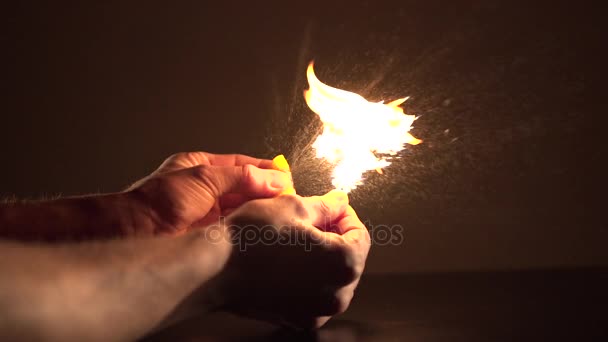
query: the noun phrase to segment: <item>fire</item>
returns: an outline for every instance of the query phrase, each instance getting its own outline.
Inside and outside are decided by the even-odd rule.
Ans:
[[[416,116],[412,115],[406,115],[400,105],[406,101],[408,97],[395,100],[386,104],[382,102],[377,103],[368,101],[363,97],[355,93],[331,87],[321,82],[316,76],[311,62],[308,67],[307,74],[309,89],[304,92],[305,99],[308,105],[320,118],[324,126],[323,131],[317,138],[313,145],[317,158],[323,158],[335,166],[332,176],[332,183],[336,189],[348,192],[362,184],[363,175],[366,171],[375,170],[382,174],[382,168],[391,164],[391,159],[408,144],[417,145],[422,141],[411,135],[409,131]]]

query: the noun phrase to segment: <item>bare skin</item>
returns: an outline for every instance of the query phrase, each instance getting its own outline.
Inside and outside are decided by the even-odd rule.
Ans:
[[[203,152],[179,153],[167,159],[158,169],[123,192],[110,194],[68,198],[51,201],[9,204],[0,205],[0,237],[23,241],[40,240],[84,240],[94,238],[109,238],[131,236],[146,236],[183,233],[194,226],[208,224],[216,221],[222,211],[235,208],[249,200],[276,196],[286,187],[291,185],[289,174],[270,169],[272,161],[240,155],[216,155]]]
[[[95,197],[75,198],[46,203],[37,203],[35,207],[9,205],[0,208],[0,235],[12,238],[0,241],[0,340],[133,340],[164,326],[196,314],[223,310],[280,324],[306,328],[319,327],[333,315],[346,310],[364,267],[370,243],[367,231],[350,206],[346,195],[335,191],[320,197],[277,196],[283,188],[291,186],[289,175],[269,169],[270,161],[241,156],[220,156],[203,153],[191,153],[172,156],[158,170],[123,193]],[[58,240],[73,237],[122,237],[99,241],[38,243],[22,242],[36,235],[33,228],[21,235],[19,229],[30,223],[35,223],[45,239]],[[99,208],[82,214],[82,201],[99,201]],[[266,232],[272,239],[256,239],[252,231]],[[293,237],[305,238],[293,244]],[[218,221],[220,215],[232,213]],[[106,222],[114,225],[104,229]]]

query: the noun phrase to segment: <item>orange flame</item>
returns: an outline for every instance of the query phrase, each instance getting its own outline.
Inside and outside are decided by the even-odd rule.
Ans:
[[[405,102],[407,98],[398,99],[386,104],[370,102],[358,94],[331,87],[321,82],[314,73],[312,61],[308,66],[307,73],[309,89],[304,92],[306,103],[320,118],[324,125],[323,131],[317,138],[313,145],[316,151],[316,156],[326,160],[335,166],[332,176],[332,183],[336,189],[348,192],[362,184],[364,172],[371,170],[377,170],[380,174],[383,168],[391,164],[390,159],[404,148],[406,144],[416,145],[422,141],[411,135],[409,131],[416,116],[412,115],[406,115],[400,105]]]

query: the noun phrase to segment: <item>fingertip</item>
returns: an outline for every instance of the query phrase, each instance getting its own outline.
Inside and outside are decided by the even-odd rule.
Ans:
[[[245,165],[244,168],[245,179],[243,184],[244,188],[243,191],[253,197],[266,197],[275,196],[290,188],[294,188],[291,177],[289,173],[268,169],[262,169],[252,165]]]
[[[270,184],[269,182],[270,187],[280,192],[285,192],[285,191],[289,192],[290,189],[294,189],[293,194],[295,194],[295,190],[293,187],[293,183],[292,178],[290,173],[280,171],[272,170],[266,170],[270,175]]]

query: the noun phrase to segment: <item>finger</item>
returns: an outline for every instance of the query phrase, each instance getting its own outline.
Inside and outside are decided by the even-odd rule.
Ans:
[[[349,205],[346,209],[343,216],[334,225],[336,233],[341,235],[343,242],[347,244],[357,246],[357,250],[362,251],[366,257],[371,245],[371,238],[368,230],[362,222],[361,222],[353,208]]]
[[[253,165],[235,166],[209,166],[208,165],[191,168],[194,174],[198,178],[199,184],[203,188],[217,200],[227,193],[239,193],[250,198],[263,198],[276,196],[282,192],[285,188],[292,186],[291,177],[287,174],[281,171],[261,169]]]
[[[333,190],[322,196],[303,197],[302,200],[307,209],[309,216],[308,221],[314,226],[322,229],[328,227],[333,223],[343,216],[349,202],[347,194],[341,191]]]
[[[245,165],[240,167],[243,171],[243,177],[239,192],[249,197],[249,199],[253,199],[273,197],[279,195],[286,189],[293,188],[293,182],[290,174],[280,171],[260,168],[253,165]]]
[[[261,159],[239,154],[215,154],[199,151],[197,152],[184,152],[175,154],[166,159],[157,170],[157,172],[164,172],[175,171],[181,169],[189,168],[201,165],[230,166],[234,166],[253,165],[265,169],[270,169],[272,165],[272,160]]]
[[[183,152],[172,155],[163,162],[157,170],[156,172],[166,172],[177,171],[177,170],[190,168],[201,165],[210,165],[210,163],[206,152]]]
[[[259,168],[266,169],[270,169],[272,165],[272,160],[262,159],[255,158],[250,156],[239,154],[215,154],[205,153],[206,157],[209,161],[211,165],[222,166],[234,166],[253,165]]]
[[[344,235],[351,231],[356,230],[363,230],[367,231],[365,225],[361,222],[353,208],[348,204],[343,213],[343,216],[335,223],[334,228],[335,228],[334,232],[341,235]]]

